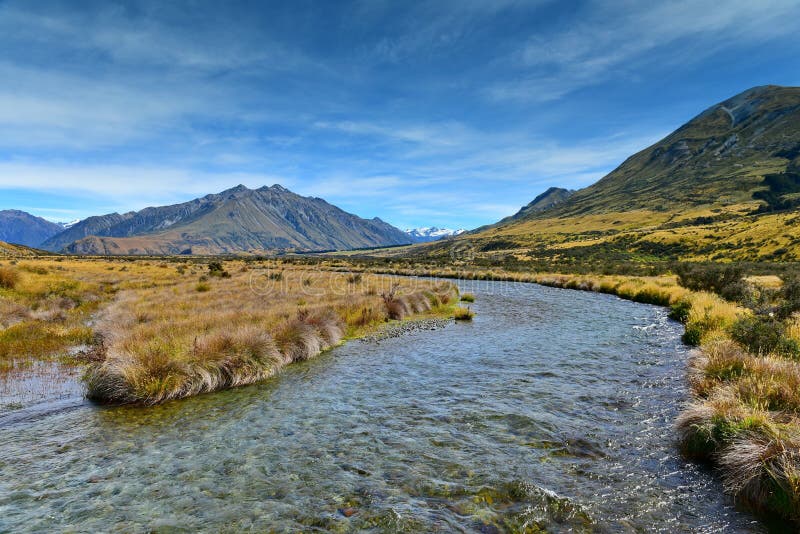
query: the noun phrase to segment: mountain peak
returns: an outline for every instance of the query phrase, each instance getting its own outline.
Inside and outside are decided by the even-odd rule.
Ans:
[[[412,240],[400,230],[378,220],[364,220],[318,199],[299,196],[278,184],[253,191],[241,184],[223,192],[175,205],[147,208],[138,212],[91,217],[80,222],[47,240],[42,246],[51,250],[87,254],[208,254],[289,250],[335,250],[409,244]]]
[[[409,235],[415,243],[435,241],[459,235],[465,232],[464,228],[455,230],[446,228],[439,228],[434,226],[432,227],[422,227],[414,229],[406,229],[405,233]]]
[[[563,188],[555,187],[550,187],[542,193],[536,196],[530,203],[523,207],[514,215],[506,220],[513,220],[525,217],[534,213],[542,212],[565,202],[573,195],[575,191]]]
[[[223,191],[220,193],[221,195],[238,193],[243,192],[250,191],[250,189],[246,186],[242,184],[239,184],[239,185]]]

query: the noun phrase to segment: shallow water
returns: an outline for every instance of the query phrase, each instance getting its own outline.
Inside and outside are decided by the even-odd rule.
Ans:
[[[477,295],[475,321],[372,343],[351,342],[309,362],[290,366],[279,376],[259,385],[189,399],[150,409],[101,408],[85,404],[0,425],[0,531],[227,531],[358,530],[490,532],[519,529],[586,532],[673,532],[762,531],[752,518],[733,509],[710,474],[677,458],[671,425],[681,401],[686,398],[685,371],[686,350],[679,342],[681,326],[668,320],[663,309],[624,301],[610,296],[511,283],[477,282],[466,288]]]

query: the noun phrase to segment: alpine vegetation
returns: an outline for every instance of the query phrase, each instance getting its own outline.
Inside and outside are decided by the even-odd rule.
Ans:
[[[352,275],[296,268],[260,272],[212,265],[214,272],[236,272],[228,276],[204,277],[202,292],[195,278],[172,285],[122,293],[104,312],[96,329],[103,341],[104,360],[87,369],[85,377],[89,398],[105,403],[130,403],[151,405],[174,399],[257,382],[273,375],[284,365],[309,359],[349,338],[361,335],[385,322],[427,314],[452,317],[457,292],[453,284],[409,279],[401,282],[377,275],[361,275],[355,283]]]

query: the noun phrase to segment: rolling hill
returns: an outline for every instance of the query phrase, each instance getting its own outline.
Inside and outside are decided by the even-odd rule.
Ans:
[[[0,213],[0,241],[32,247],[36,247],[40,245],[49,238],[61,232],[64,228],[60,225],[32,215],[23,211],[15,210],[2,210]]]
[[[571,263],[577,261],[705,260],[800,261],[800,87],[763,86],[751,89],[707,109],[657,143],[635,154],[599,181],[541,209],[531,209],[537,200],[514,216],[457,238],[468,242],[479,260],[496,261]],[[446,245],[431,245],[413,250],[412,255],[446,258]]]
[[[29,247],[0,241],[0,258],[11,258],[32,257],[50,254],[48,252],[39,250]]]
[[[75,254],[100,255],[219,254],[248,252],[338,250],[407,244],[412,242],[405,233],[377,218],[367,220],[348,213],[318,198],[300,196],[278,185],[253,190],[241,185],[228,190],[176,205],[146,208],[138,212],[116,213],[88,218],[45,241],[43,248]]]

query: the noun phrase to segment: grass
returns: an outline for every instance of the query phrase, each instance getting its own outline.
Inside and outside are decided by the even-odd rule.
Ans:
[[[470,293],[465,293],[461,295],[460,300],[462,302],[473,303],[475,302],[475,298],[474,294]]]
[[[283,365],[312,357],[346,339],[367,334],[388,321],[428,316],[453,317],[458,294],[453,284],[422,280],[397,280],[387,276],[328,272],[271,261],[260,262],[184,260],[160,258],[130,259],[19,258],[12,264],[0,264],[0,270],[14,280],[0,288],[0,380],[18,380],[20,372],[40,361],[52,360],[73,366],[88,366],[84,377],[90,397],[102,402],[149,404],[258,381],[277,372]],[[74,347],[89,346],[76,355]]]
[[[388,321],[425,315],[454,316],[455,287],[448,283],[407,279],[399,281],[383,276],[365,274],[354,281],[352,275],[291,267],[280,270],[280,277],[272,276],[277,264],[266,265],[262,270],[245,269],[229,263],[223,271],[231,274],[206,283],[210,291],[198,292],[198,284],[188,279],[166,285],[122,293],[98,318],[96,331],[104,340],[105,360],[89,368],[85,376],[89,397],[100,402],[151,405],[178,398],[256,382],[273,375],[285,365],[311,358],[349,338],[364,335]]]
[[[454,314],[454,319],[458,321],[471,321],[474,317],[475,314],[469,308],[461,307],[456,307]]]
[[[4,267],[0,267],[0,288],[14,290],[19,281],[19,274],[17,270],[11,267]]]

